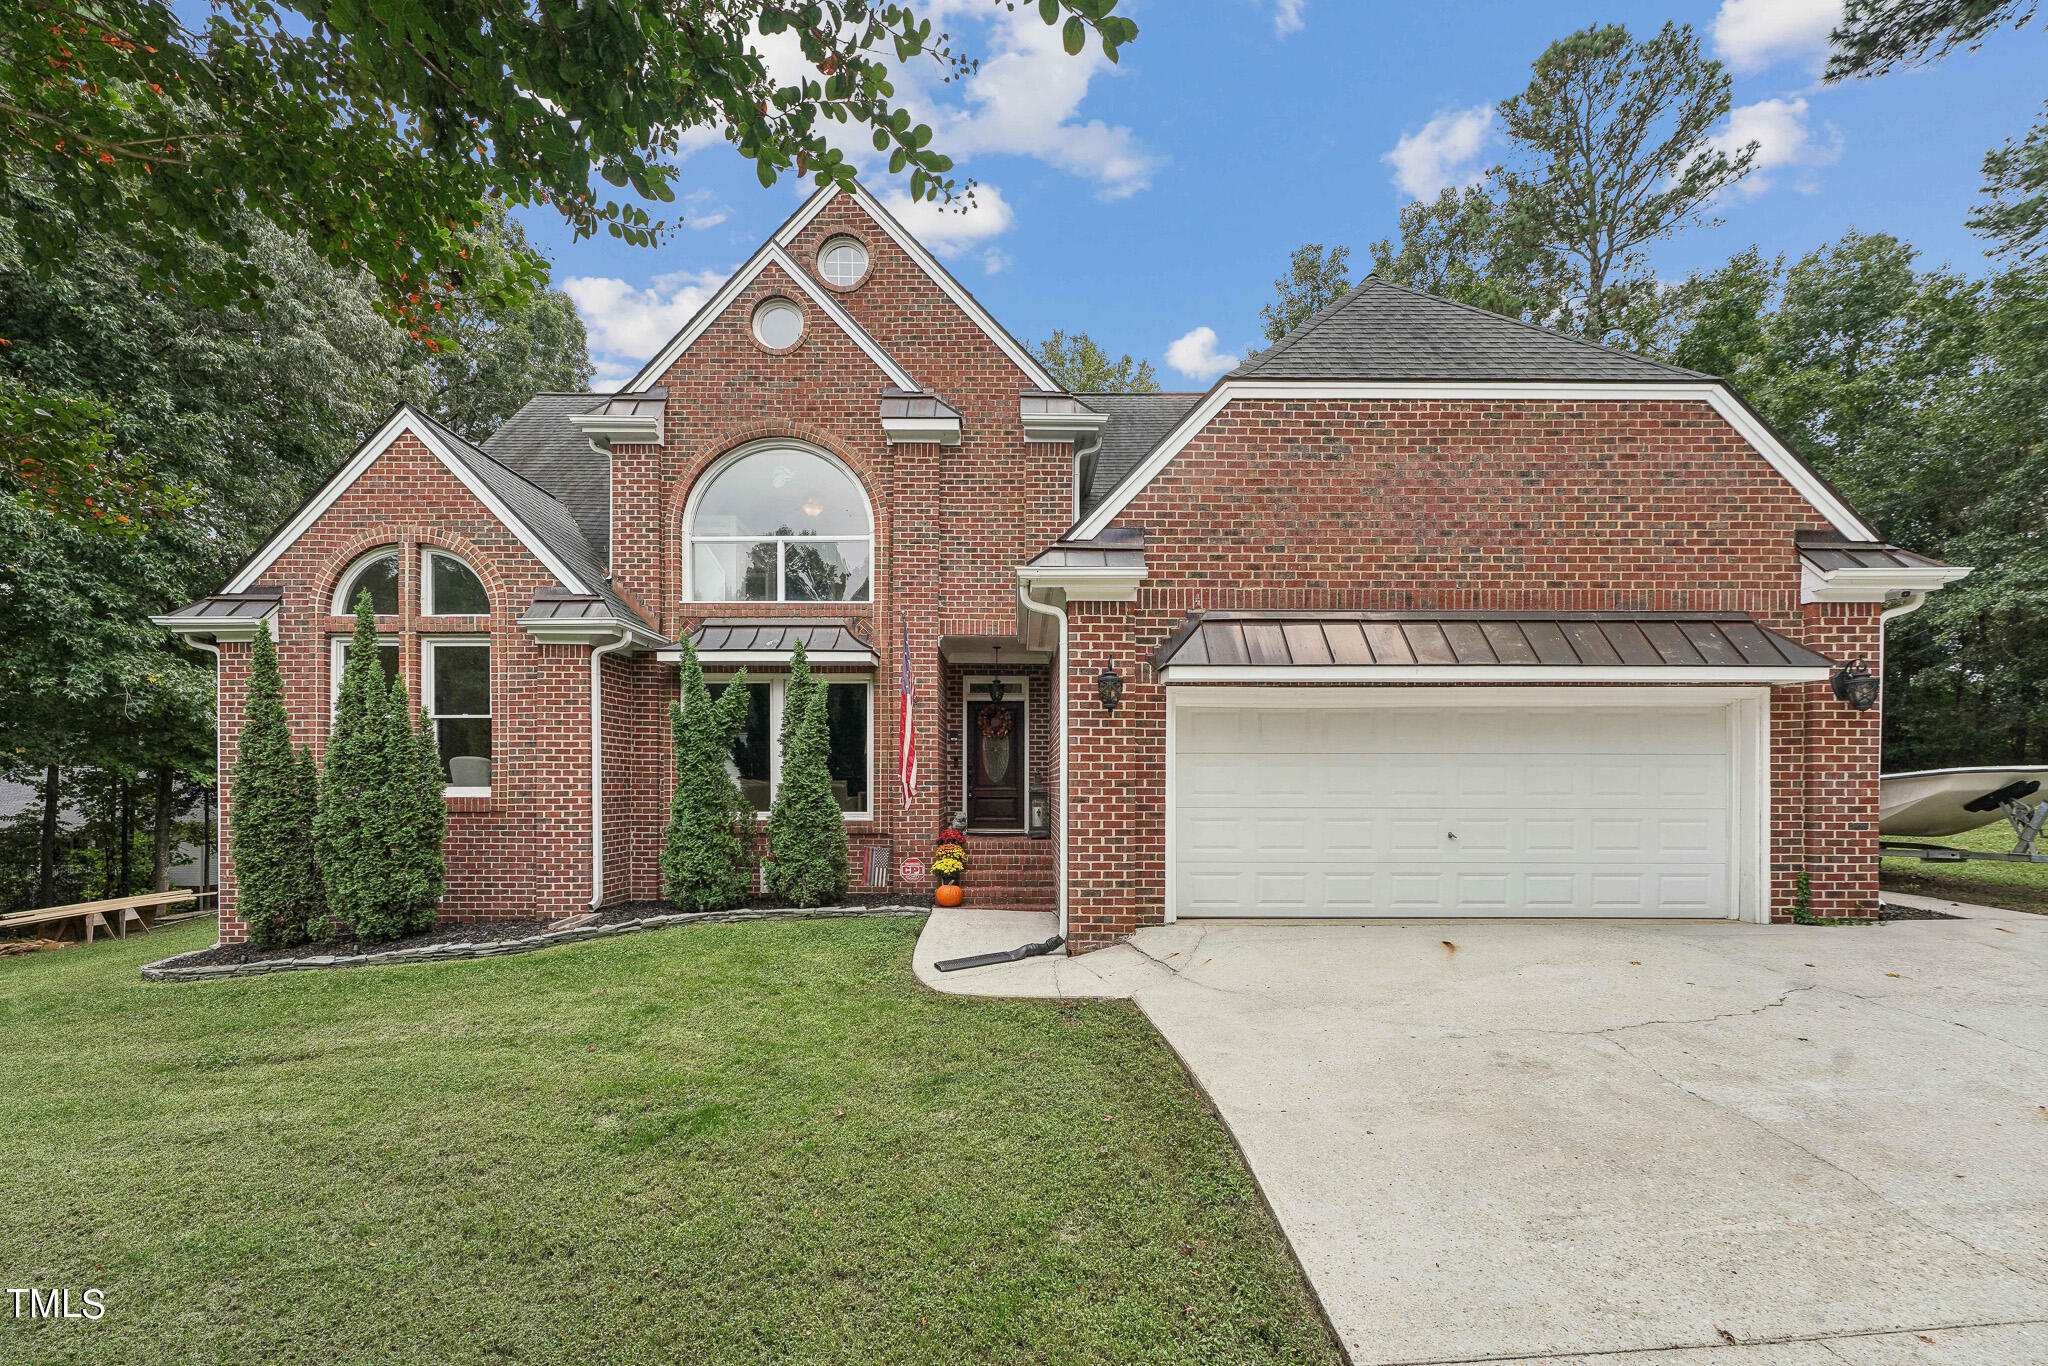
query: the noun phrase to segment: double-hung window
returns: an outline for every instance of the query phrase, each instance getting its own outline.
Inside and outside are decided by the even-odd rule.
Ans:
[[[868,679],[840,679],[824,678],[827,727],[829,742],[827,765],[834,797],[842,813],[854,821],[871,818],[872,686]],[[781,733],[786,695],[786,682],[778,680],[748,682],[749,706],[747,722],[731,747],[729,765],[747,802],[758,814],[767,814],[782,777]],[[708,682],[714,695],[724,686],[724,680]]]
[[[352,637],[344,635],[332,637],[330,668],[330,725],[337,710]],[[395,637],[379,636],[377,645],[384,686],[388,690],[391,683],[399,675],[401,667],[401,646]]]
[[[428,638],[422,642],[423,689],[434,726],[449,796],[488,796],[492,786],[492,718],[491,649],[487,638]]]

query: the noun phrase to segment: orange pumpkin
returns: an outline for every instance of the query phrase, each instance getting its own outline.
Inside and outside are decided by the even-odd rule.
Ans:
[[[961,905],[963,898],[962,890],[958,885],[950,884],[942,884],[935,889],[935,902],[942,907],[955,907]]]

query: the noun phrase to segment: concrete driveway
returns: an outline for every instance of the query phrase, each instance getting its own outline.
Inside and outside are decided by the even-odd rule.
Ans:
[[[1013,980],[938,980],[920,951],[920,975],[944,987],[1004,994],[1130,994],[1206,1088],[1242,1147],[1351,1357],[1360,1364],[1578,1360],[1645,1366],[1814,1366],[2048,1362],[2048,918],[1986,911],[1965,919],[1837,929],[1670,923],[1478,922],[1407,924],[1183,922],[1083,959],[990,969]]]

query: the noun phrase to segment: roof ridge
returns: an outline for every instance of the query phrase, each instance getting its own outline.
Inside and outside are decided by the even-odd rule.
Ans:
[[[523,483],[556,504],[568,516],[568,509],[555,494],[521,472],[499,460],[480,445],[461,436],[407,400],[402,404],[427,422],[437,434],[461,447],[466,447],[468,452]],[[583,535],[579,525],[576,534]],[[574,517],[570,514],[570,521],[574,525]]]
[[[1377,278],[1369,273],[1365,278],[1338,298],[1315,312],[1277,339],[1266,349],[1231,372],[1232,376],[1249,371],[1253,367],[1262,366],[1292,349],[1310,336],[1347,304],[1363,295],[1367,283]]]
[[[1361,291],[1368,282],[1434,303],[1456,308],[1487,319],[1507,322],[1543,336],[1568,342],[1599,352],[1619,355],[1681,374],[1713,380],[1718,377],[1687,369],[1619,347],[1603,343],[1445,296],[1435,294],[1386,279],[1375,270],[1369,273],[1357,288]]]

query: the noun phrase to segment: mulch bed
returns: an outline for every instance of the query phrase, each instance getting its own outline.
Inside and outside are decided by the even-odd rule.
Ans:
[[[443,945],[493,943],[528,938],[566,927],[568,919],[521,918],[447,922],[426,933],[367,945],[353,938],[267,949],[248,944],[219,945],[177,958],[180,968],[231,965],[328,955],[339,959]],[[682,912],[686,908],[664,901],[639,901],[613,906],[585,917],[571,917],[578,926],[614,925]],[[837,904],[847,906],[901,906],[915,898],[902,893],[851,893]],[[787,902],[759,896],[750,900],[743,909],[750,911],[793,909]]]

